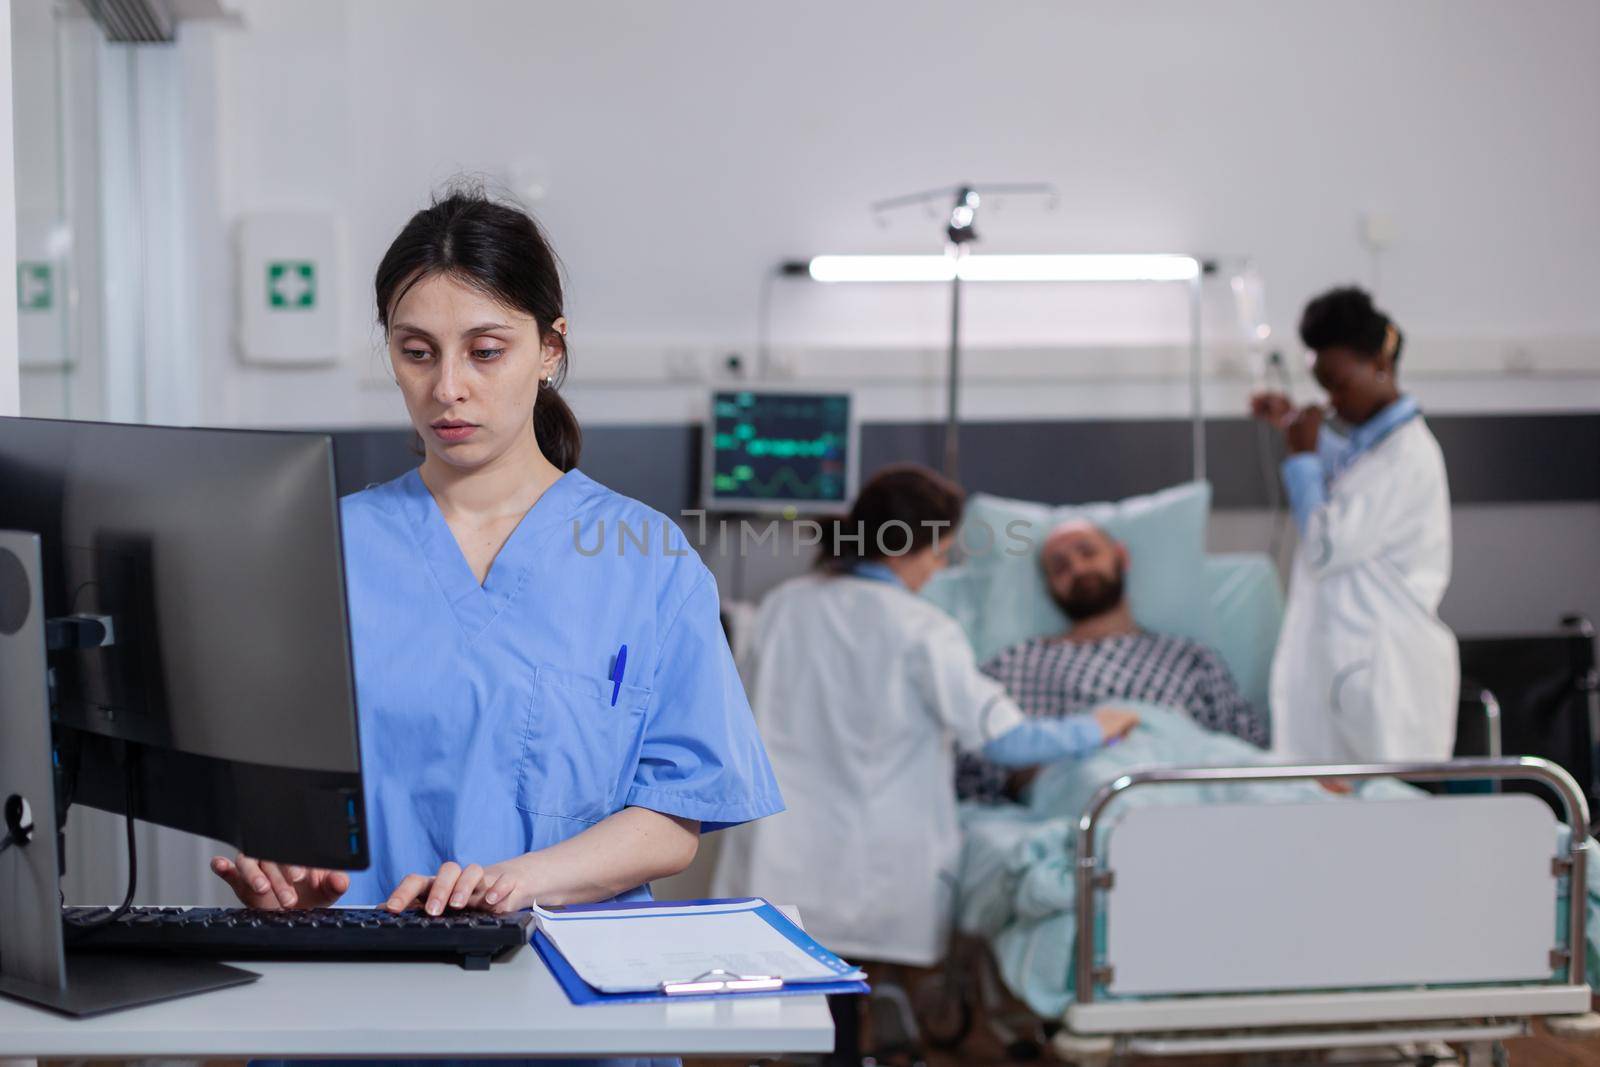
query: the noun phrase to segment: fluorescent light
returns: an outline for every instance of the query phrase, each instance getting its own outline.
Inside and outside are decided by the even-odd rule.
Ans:
[[[1055,282],[1188,281],[1201,274],[1198,259],[1185,255],[1095,254],[970,254],[958,260],[946,255],[830,255],[814,257],[808,264],[811,278],[824,282],[950,282],[957,270],[964,281]]]
[[[964,257],[959,268],[962,279],[970,281],[1029,281],[1052,282],[1090,281],[1183,281],[1197,277],[1201,271],[1198,261],[1191,256],[1179,255],[1089,254],[1037,255],[975,255]]]
[[[809,263],[809,273],[813,280],[824,282],[921,282],[950,281],[954,275],[954,259],[944,255],[825,255],[812,258]]]

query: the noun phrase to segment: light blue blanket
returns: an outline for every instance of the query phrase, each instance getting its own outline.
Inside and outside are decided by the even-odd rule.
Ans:
[[[1268,755],[1238,739],[1204,730],[1180,711],[1148,705],[1136,705],[1142,724],[1122,742],[1077,761],[1066,761],[1042,770],[1025,805],[963,805],[964,847],[957,898],[957,927],[990,943],[1007,986],[1042,1017],[1058,1017],[1072,998],[1075,933],[1074,875],[1077,820],[1093,794],[1105,783],[1133,769],[1181,765],[1237,766],[1268,762]],[[1353,803],[1358,799],[1333,795],[1315,782],[1177,784],[1130,791],[1112,803],[1101,826],[1109,829],[1118,814],[1142,806],[1226,802],[1273,803]],[[1592,839],[1588,842],[1588,969],[1592,982],[1600,972],[1600,859]],[[1364,783],[1358,796],[1370,799],[1416,796],[1418,791],[1401,783],[1381,780]],[[1567,828],[1559,827],[1563,848]]]

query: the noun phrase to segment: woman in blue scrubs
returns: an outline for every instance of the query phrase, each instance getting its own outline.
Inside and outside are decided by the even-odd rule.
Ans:
[[[418,469],[343,500],[342,521],[372,866],[352,875],[218,856],[212,866],[251,907],[305,907],[345,901],[400,909],[513,911],[531,906],[648,897],[650,880],[680,872],[692,861],[700,833],[777,813],[783,805],[720,625],[716,583],[677,528],[662,515],[591,480],[578,470],[580,427],[557,391],[567,367],[566,322],[556,258],[533,219],[513,208],[470,194],[453,194],[413,216],[385,255],[376,274],[377,307],[397,381],[426,456]]]

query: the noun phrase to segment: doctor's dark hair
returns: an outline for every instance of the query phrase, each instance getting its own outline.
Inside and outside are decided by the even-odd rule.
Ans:
[[[544,232],[529,214],[472,190],[454,190],[413,215],[390,246],[376,270],[375,289],[378,320],[387,335],[393,310],[412,286],[427,278],[444,274],[508,307],[532,316],[545,343],[560,350],[562,358],[553,383],[539,380],[533,418],[536,439],[545,456],[563,472],[577,467],[581,446],[581,429],[571,409],[557,391],[566,376],[571,357],[565,339],[552,325],[563,313],[563,290],[557,258]]]
[[[1371,296],[1364,290],[1352,286],[1332,289],[1311,300],[1304,309],[1299,326],[1300,338],[1307,348],[1317,352],[1334,346],[1347,348],[1371,359],[1377,359],[1384,351],[1386,344],[1391,344],[1393,360],[1398,363],[1404,337],[1388,315],[1374,306]]]
[[[965,506],[965,492],[959,485],[932,470],[917,464],[897,464],[880,469],[863,485],[846,517],[836,519],[831,530],[826,530],[817,561],[818,568],[841,574],[857,563],[904,556],[934,545],[936,537],[943,544],[953,543],[956,525],[960,520]]]

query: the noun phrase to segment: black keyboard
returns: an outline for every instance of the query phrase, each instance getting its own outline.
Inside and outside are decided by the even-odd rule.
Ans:
[[[529,941],[530,912],[506,916],[460,913],[433,917],[415,909],[397,914],[382,908],[335,908],[269,911],[241,908],[135,907],[112,923],[87,929],[87,925],[111,913],[106,907],[67,907],[62,911],[67,946],[97,951],[166,951],[201,954],[224,959],[425,959],[457,961],[467,970],[485,970]]]

